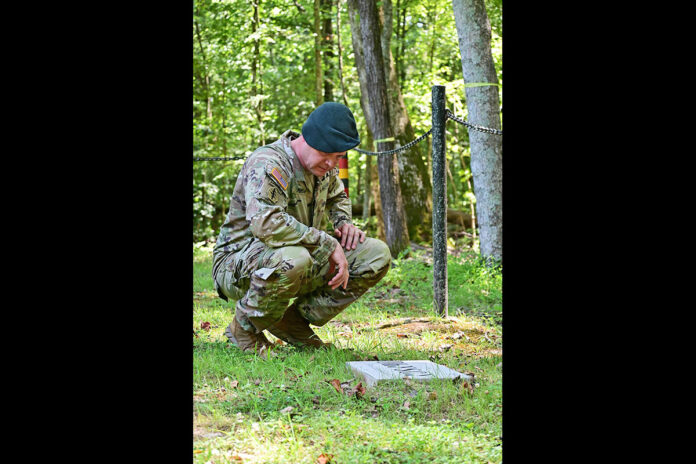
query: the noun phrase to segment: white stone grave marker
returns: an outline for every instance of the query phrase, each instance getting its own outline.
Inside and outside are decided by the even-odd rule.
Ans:
[[[346,362],[346,366],[351,369],[354,375],[363,379],[368,386],[372,386],[379,382],[402,379],[408,377],[415,381],[429,381],[433,379],[452,379],[460,377],[464,380],[469,382],[473,382],[473,376],[458,372],[443,365],[437,364],[430,361],[420,360],[408,360],[406,361],[362,361]]]

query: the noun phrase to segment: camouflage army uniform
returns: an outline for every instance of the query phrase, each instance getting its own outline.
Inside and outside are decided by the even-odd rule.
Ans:
[[[325,211],[335,229],[351,221],[351,206],[336,168],[320,178],[305,170],[289,143],[300,134],[288,130],[275,142],[258,149],[248,157],[237,179],[227,217],[222,227],[213,251],[213,276],[218,295],[225,300],[236,300],[237,321],[247,331],[259,333],[281,319],[293,297],[301,316],[316,326],[324,325],[379,281],[388,271],[391,260],[389,249],[383,241],[368,237],[353,250],[344,250],[349,268],[349,281],[346,289],[339,287],[333,290],[328,286],[329,257],[339,244],[336,238],[320,229]]]

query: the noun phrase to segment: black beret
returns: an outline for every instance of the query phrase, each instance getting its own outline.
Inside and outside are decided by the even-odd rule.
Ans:
[[[314,149],[328,153],[344,152],[353,148],[360,144],[359,134],[358,134],[354,117],[350,109],[341,103],[333,102],[326,102],[315,109],[310,115],[302,127],[302,134],[306,142]]]

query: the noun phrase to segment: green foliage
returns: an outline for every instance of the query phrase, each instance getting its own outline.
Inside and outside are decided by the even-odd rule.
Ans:
[[[253,33],[253,3],[241,0],[195,1],[192,30],[193,52],[193,157],[227,157],[248,155],[262,143],[270,143],[288,129],[299,131],[301,124],[314,107],[314,62],[313,1],[297,0],[304,12],[292,4],[275,0],[259,0],[259,27]],[[431,128],[431,87],[436,84],[447,86],[447,106],[459,116],[467,117],[465,96],[458,42],[451,3],[432,0],[392,0],[393,18],[392,55],[402,69],[400,86],[411,122],[417,137]],[[214,241],[224,218],[233,186],[243,161],[193,162],[194,242]],[[447,126],[448,161],[452,179],[448,179],[448,203],[450,208],[468,211],[473,204],[472,183],[467,183],[470,168],[468,133],[465,127],[450,121]],[[360,92],[352,47],[350,26],[346,3],[342,1],[341,34],[344,79],[348,106],[353,109],[361,138],[367,141],[367,129],[360,105]],[[499,81],[502,85],[502,1],[486,0],[493,35],[492,48]],[[364,172],[366,156],[349,150],[350,195],[354,204],[363,202],[364,178],[358,187],[359,170]],[[332,67],[324,69],[325,77],[333,82],[335,101],[342,101],[338,69],[338,51],[334,41],[334,56],[330,59]],[[259,54],[256,70],[258,82],[254,87],[252,72],[255,40],[259,42]],[[261,123],[257,120],[256,105],[262,102]],[[335,31],[335,4],[331,11]]]

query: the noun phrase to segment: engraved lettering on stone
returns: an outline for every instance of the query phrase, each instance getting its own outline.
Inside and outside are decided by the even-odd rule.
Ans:
[[[379,361],[379,364],[383,365],[402,374],[406,374],[410,376],[414,376],[420,378],[434,378],[434,375],[426,371],[421,370],[416,367],[401,361]]]

